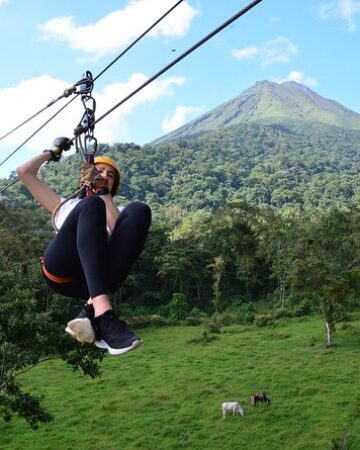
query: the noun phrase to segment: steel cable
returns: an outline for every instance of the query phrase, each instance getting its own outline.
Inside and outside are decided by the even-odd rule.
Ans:
[[[185,0],[180,0],[175,4],[158,19],[149,27],[138,37],[123,51],[104,68],[93,80],[93,82],[101,76],[116,62],[123,56],[159,23],[176,8],[176,7]],[[64,97],[71,95],[71,93],[75,93],[76,87],[79,83],[76,83],[71,87],[65,90],[63,94],[50,102],[44,107],[40,110],[6,133],[0,137],[0,141],[7,137],[11,134],[36,117],[48,108]]]
[[[96,120],[89,125],[92,126],[98,123],[120,106],[136,94],[179,62],[215,35],[221,31],[258,4],[264,0],[255,0],[249,4],[241,10],[211,32],[167,65],[151,77],[145,82],[132,92],[116,104]]]
[[[72,97],[70,101],[69,101],[63,106],[54,114],[37,129],[27,138],[14,150],[2,161],[0,162],[0,166],[1,166],[12,156],[22,147],[33,137],[50,122],[61,112],[71,103],[76,99],[79,94],[76,94],[76,96]]]

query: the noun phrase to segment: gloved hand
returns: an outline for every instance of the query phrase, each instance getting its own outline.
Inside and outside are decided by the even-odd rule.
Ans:
[[[80,182],[80,187],[85,187],[93,189],[102,188],[105,184],[106,180],[100,174],[96,168],[95,165],[84,161],[81,171]]]
[[[59,161],[61,156],[62,152],[65,151],[69,150],[73,144],[72,140],[66,137],[58,137],[53,141],[53,145],[52,149],[46,150],[43,151],[46,152],[50,152],[52,157],[48,160],[50,161]]]
[[[102,195],[106,195],[110,193],[109,189],[106,185],[105,187],[97,188],[94,193],[96,195],[100,196]]]

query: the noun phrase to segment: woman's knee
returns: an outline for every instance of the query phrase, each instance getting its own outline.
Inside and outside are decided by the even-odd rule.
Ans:
[[[138,201],[134,201],[126,206],[125,210],[131,219],[141,223],[145,225],[150,226],[151,222],[151,208],[146,204],[142,202]]]
[[[90,195],[92,196],[85,197],[81,202],[81,209],[87,208],[94,210],[105,211],[105,204],[104,202],[99,196],[95,195]]]

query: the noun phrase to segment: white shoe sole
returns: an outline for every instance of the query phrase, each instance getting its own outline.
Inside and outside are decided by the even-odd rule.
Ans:
[[[141,339],[137,339],[132,342],[131,346],[124,348],[120,349],[116,349],[112,348],[103,340],[97,341],[96,339],[95,344],[98,348],[104,349],[107,349],[111,355],[118,355],[123,354],[132,350],[140,346],[143,342]]]
[[[87,318],[76,318],[69,322],[68,322],[67,326],[65,330],[69,335],[78,341],[82,343],[94,343],[95,339],[95,334],[93,328],[89,319]]]

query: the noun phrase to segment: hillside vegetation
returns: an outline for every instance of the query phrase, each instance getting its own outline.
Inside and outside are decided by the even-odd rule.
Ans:
[[[278,83],[266,81],[260,81],[244,91],[238,96],[209,111],[198,118],[172,132],[157,139],[155,143],[178,139],[187,139],[206,134],[212,131],[245,124],[273,124],[286,122],[290,119],[294,122],[306,122],[310,124],[321,124],[356,130],[360,130],[360,115],[333,100],[328,99],[321,96],[304,85],[294,82],[288,82]]]
[[[150,144],[142,146],[131,144],[100,145],[99,153],[107,153],[117,161],[122,172],[122,185],[120,195],[127,201],[135,199],[145,200],[155,209],[177,206],[189,211],[201,209],[222,207],[234,199],[241,199],[253,204],[264,204],[279,208],[325,208],[336,205],[344,206],[359,201],[360,115],[331,100],[322,97],[301,84],[292,82],[279,84],[265,81],[255,84],[237,97],[210,111],[194,121]],[[43,171],[44,179],[64,195],[68,195],[78,188],[80,155],[67,158],[60,164],[49,164]],[[4,194],[11,205],[21,204],[28,196],[25,190],[16,185]],[[7,180],[0,180],[0,187],[7,185]]]
[[[292,207],[306,209],[317,207],[324,208],[335,205],[342,206],[359,201],[360,192],[360,131],[348,130],[331,126],[294,123],[290,125],[242,125],[214,132],[197,139],[175,141],[155,146],[137,146],[133,144],[116,144],[112,146],[100,146],[99,152],[112,156],[118,163],[123,175],[120,193],[123,202],[135,199],[146,201],[155,209],[177,206],[189,211],[220,207],[235,199],[241,199],[253,204],[265,204],[280,208]],[[80,156],[71,156],[59,164],[48,165],[43,170],[43,178],[60,193],[68,195],[78,189]],[[25,189],[16,184],[5,193],[10,204],[21,204],[29,197]],[[8,181],[3,180],[0,186],[4,186]]]

